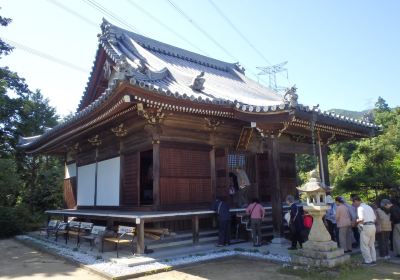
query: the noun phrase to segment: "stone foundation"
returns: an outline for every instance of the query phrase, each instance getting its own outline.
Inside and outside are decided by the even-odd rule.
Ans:
[[[345,263],[350,260],[350,255],[344,255],[343,249],[337,247],[336,243],[332,241],[318,242],[312,241],[308,241],[303,244],[303,248],[295,253],[291,257],[293,263],[301,265],[311,266],[330,267],[334,267]]]
[[[350,259],[350,255],[344,255],[344,250],[338,247],[336,242],[332,241],[330,236],[326,229],[326,228],[322,221],[322,217],[326,212],[329,207],[327,206],[305,206],[304,210],[308,211],[313,216],[314,220],[309,236],[309,240],[303,244],[303,249],[301,249],[291,255],[292,263],[300,265],[324,267],[334,267],[348,262]]]

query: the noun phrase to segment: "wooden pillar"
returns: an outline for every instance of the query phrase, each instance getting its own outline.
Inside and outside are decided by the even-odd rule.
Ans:
[[[123,203],[122,204],[123,198],[122,200],[123,193],[123,189],[125,174],[125,156],[123,152],[124,148],[124,144],[122,138],[119,137],[119,147],[120,165],[120,178],[119,193],[120,191],[119,198],[119,205],[120,207]]]
[[[199,218],[196,214],[193,218],[192,216],[192,225],[193,239],[193,243],[195,244],[199,242]]]
[[[211,190],[212,200],[213,202],[216,198],[216,174],[215,155],[215,147],[213,146],[210,152],[210,165],[211,171],[210,169],[211,183]]]
[[[280,182],[280,159],[279,144],[278,139],[274,137],[269,140],[269,147],[268,158],[270,171],[271,186],[272,194],[271,192],[272,212],[273,234],[275,238],[282,236],[283,231],[282,228],[283,217],[282,216],[282,202]]]
[[[145,249],[144,238],[144,220],[142,219],[137,218],[136,221],[136,232],[137,236],[136,251],[136,255],[140,255],[144,254]]]
[[[159,185],[160,177],[160,141],[158,140],[154,140],[153,143],[153,209],[155,210],[159,210],[160,208],[160,183]]]
[[[94,199],[94,206],[97,206],[97,193],[98,177],[98,159],[99,151],[98,146],[96,146],[95,153],[95,182]]]
[[[321,154],[322,160],[321,160],[323,168],[325,183],[328,186],[330,186],[329,170],[328,161],[328,147],[327,145],[323,145],[321,148]]]

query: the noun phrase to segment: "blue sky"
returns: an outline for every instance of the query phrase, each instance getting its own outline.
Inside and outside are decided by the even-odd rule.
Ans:
[[[258,55],[219,15],[208,0],[173,0],[183,11],[232,55],[228,55],[194,27],[165,0],[119,0],[107,1],[95,0],[146,36],[196,52],[200,49],[215,58],[231,62],[239,61],[245,66],[247,75],[256,80],[257,67],[288,61],[289,80],[284,73],[277,76],[278,82],[281,86],[297,85],[301,103],[309,105],[320,104],[322,109],[340,108],[352,110],[361,110],[372,107],[379,95],[385,98],[391,107],[400,105],[400,91],[397,85],[400,75],[400,1],[391,0],[373,1],[320,1],[212,0],[256,48],[267,58],[268,62]],[[79,71],[54,63],[17,49],[9,56],[0,60],[0,65],[7,65],[26,79],[31,88],[39,88],[61,115],[75,110],[86,85],[97,47],[97,36],[102,17],[117,25],[116,21],[95,9],[82,0],[0,0],[1,15],[12,18],[13,22],[9,27],[1,29],[0,36],[41,51],[80,67],[85,71]],[[129,3],[130,1],[140,6],[177,33],[186,38],[191,44],[179,38]],[[95,25],[74,16],[53,3],[59,3],[84,17]],[[268,79],[264,76],[265,85]]]

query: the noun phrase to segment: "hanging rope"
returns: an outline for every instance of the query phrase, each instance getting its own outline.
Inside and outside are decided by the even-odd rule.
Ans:
[[[317,169],[317,162],[316,147],[315,132],[316,116],[317,115],[313,114],[313,118],[310,125],[311,126],[312,138],[312,142],[313,154],[314,164]]]

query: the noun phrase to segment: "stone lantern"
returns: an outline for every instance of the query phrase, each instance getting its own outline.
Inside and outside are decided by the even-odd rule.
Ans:
[[[307,199],[307,205],[312,206],[317,206],[326,205],[326,193],[327,189],[323,185],[320,180],[318,172],[316,170],[312,170],[309,174],[310,178],[308,182],[303,185],[302,187],[297,188],[298,190],[306,195]]]
[[[344,250],[338,247],[336,242],[332,241],[331,237],[322,220],[323,217],[330,206],[326,204],[326,191],[330,189],[321,183],[317,170],[310,171],[310,178],[308,182],[297,189],[306,195],[307,199],[307,205],[303,206],[304,211],[307,211],[313,218],[313,224],[309,234],[308,241],[303,244],[303,248],[297,252],[292,256],[292,262],[298,264],[310,266],[333,267],[345,263],[350,259],[350,255],[344,255]]]

